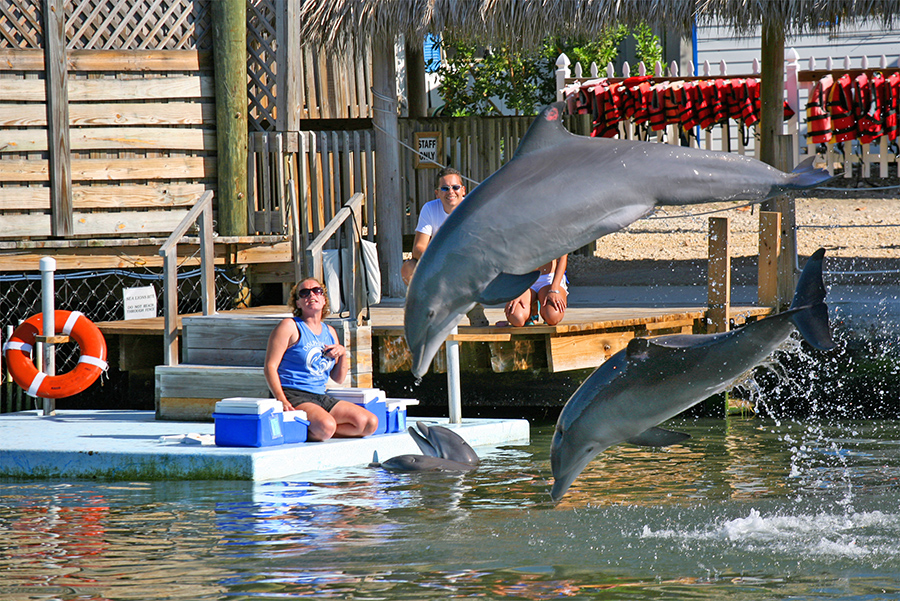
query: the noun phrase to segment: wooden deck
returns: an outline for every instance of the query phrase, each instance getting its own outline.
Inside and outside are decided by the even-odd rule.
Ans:
[[[705,331],[703,324],[707,311],[707,307],[625,308],[577,307],[570,307],[563,322],[555,326],[539,324],[519,328],[495,325],[476,327],[461,324],[456,335],[449,337],[462,343],[484,343],[496,345],[496,349],[501,350],[517,343],[542,340],[547,346],[547,369],[557,371],[594,367],[626,345],[629,339],[640,336],[653,336],[674,333],[698,333]],[[377,371],[388,373],[404,369],[403,336],[403,308],[401,304],[372,306],[370,323],[374,351],[381,350]],[[98,327],[108,337],[162,337],[163,317],[122,321],[97,322]],[[286,308],[278,304],[218,312],[219,318],[273,317],[289,315]],[[730,312],[731,323],[736,326],[772,313],[771,307],[733,306]],[[504,319],[502,309],[489,307],[484,310],[489,321],[494,325]],[[494,371],[506,371],[516,368],[504,362],[495,363]],[[198,313],[179,316],[179,332],[184,317],[197,317]],[[442,371],[438,357],[438,371]]]

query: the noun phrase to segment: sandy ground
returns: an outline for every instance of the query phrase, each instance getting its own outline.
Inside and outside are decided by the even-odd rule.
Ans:
[[[709,217],[729,217],[733,284],[755,284],[758,241],[759,206],[748,207],[739,202],[663,208],[651,217],[637,221],[624,230],[601,238],[593,257],[570,255],[568,277],[574,285],[636,285],[704,283],[707,267]],[[839,276],[848,282],[852,280],[874,283],[897,283],[900,279],[900,190],[896,189],[829,191],[795,199],[800,261],[820,247],[826,248],[826,270],[843,273]]]

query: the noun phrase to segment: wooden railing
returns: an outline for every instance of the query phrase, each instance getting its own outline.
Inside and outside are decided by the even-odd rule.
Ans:
[[[307,277],[314,277],[320,281],[324,279],[323,251],[326,245],[343,225],[345,229],[345,238],[348,242],[347,247],[350,253],[350,267],[352,275],[350,290],[344,291],[344,302],[346,307],[352,308],[352,317],[358,319],[363,307],[363,296],[360,292],[361,288],[361,274],[358,268],[360,258],[358,251],[358,246],[354,243],[355,237],[360,230],[360,212],[364,198],[363,194],[357,192],[345,204],[307,247],[305,253],[305,263],[307,267]]]
[[[215,299],[214,268],[212,192],[206,191],[160,248],[159,255],[163,257],[164,313],[164,364],[168,366],[178,365],[178,297],[177,274],[177,244],[195,222],[199,221],[201,273],[202,308],[203,315],[215,314]]]

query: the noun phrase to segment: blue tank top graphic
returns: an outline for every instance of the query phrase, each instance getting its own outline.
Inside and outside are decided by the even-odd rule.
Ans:
[[[322,350],[324,346],[336,344],[329,327],[322,323],[322,332],[317,337],[301,319],[295,317],[294,321],[298,328],[300,335],[299,342],[286,350],[278,368],[278,373],[282,387],[297,389],[316,394],[324,394],[328,378],[335,364],[335,360],[324,356]]]

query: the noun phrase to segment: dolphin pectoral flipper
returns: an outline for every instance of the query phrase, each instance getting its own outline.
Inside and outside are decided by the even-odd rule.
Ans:
[[[483,304],[490,305],[502,303],[516,298],[524,292],[536,281],[540,274],[539,270],[521,275],[517,275],[505,273],[501,273],[492,281],[488,285],[480,294],[476,300]]]
[[[679,432],[666,430],[658,427],[653,427],[641,433],[626,440],[628,443],[640,446],[659,447],[668,446],[680,443],[690,438],[688,434]]]
[[[408,426],[408,432],[414,440],[422,453],[427,456],[434,457],[441,457],[439,450],[435,448],[435,446],[412,426]]]

